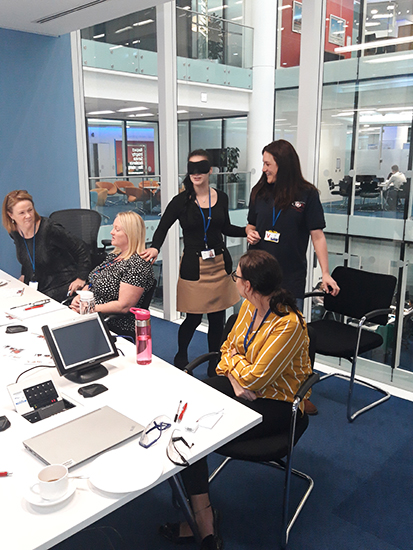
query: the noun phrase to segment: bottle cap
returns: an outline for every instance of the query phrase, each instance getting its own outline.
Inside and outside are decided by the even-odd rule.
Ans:
[[[77,291],[77,295],[78,293],[80,297],[80,300],[87,301],[89,301],[93,299],[94,297],[94,295],[92,291],[84,290],[80,290],[82,291]]]
[[[146,320],[150,319],[150,314],[149,310],[138,308],[130,308],[130,312],[135,315],[135,319],[138,320]]]

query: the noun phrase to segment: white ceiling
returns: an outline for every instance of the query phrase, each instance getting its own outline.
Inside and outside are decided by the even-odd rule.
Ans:
[[[41,0],[0,0],[0,27],[20,31],[53,36],[57,36],[81,29],[131,13],[162,4],[167,0]],[[60,15],[48,22],[37,22],[41,19]],[[65,13],[74,9],[78,10],[71,13]]]

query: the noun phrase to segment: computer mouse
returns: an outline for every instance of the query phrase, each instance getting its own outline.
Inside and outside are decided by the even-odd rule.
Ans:
[[[4,431],[10,427],[12,425],[6,416],[0,416],[0,432],[3,431]]]
[[[96,384],[92,384],[79,388],[78,393],[81,395],[86,398],[93,397],[108,390],[108,389],[105,385],[94,383]]]

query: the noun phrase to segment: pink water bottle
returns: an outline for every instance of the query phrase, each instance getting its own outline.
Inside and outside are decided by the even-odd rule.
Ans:
[[[152,341],[151,334],[150,313],[147,309],[134,308],[130,308],[130,312],[135,315],[135,332],[137,352],[137,363],[143,365],[150,364],[152,359]]]

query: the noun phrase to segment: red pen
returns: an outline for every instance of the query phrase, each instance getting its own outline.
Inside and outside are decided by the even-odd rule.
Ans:
[[[25,307],[25,311],[34,309],[43,307],[44,304],[39,304],[41,305],[36,305],[26,308]]]
[[[7,477],[12,475],[12,472],[2,471],[4,472],[0,472],[0,477]]]
[[[179,415],[178,419],[178,423],[181,422],[188,405],[186,402],[180,414]]]

